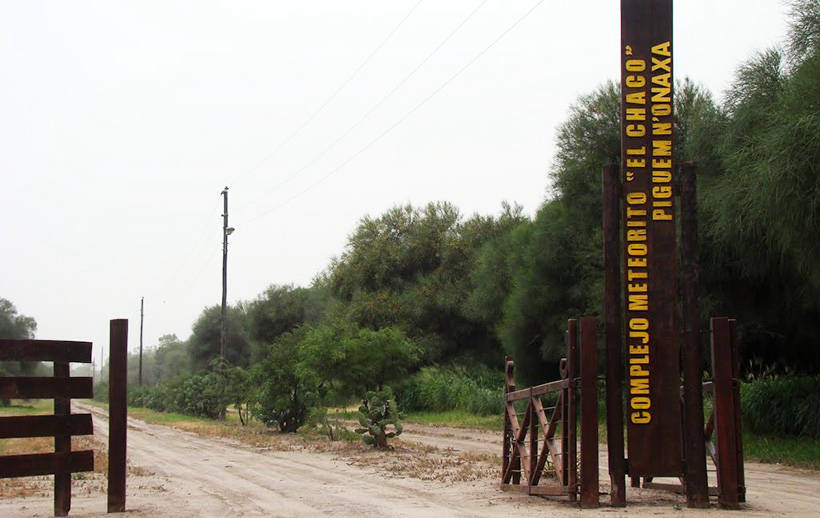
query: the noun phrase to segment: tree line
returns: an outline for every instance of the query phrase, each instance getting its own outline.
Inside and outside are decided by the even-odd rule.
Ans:
[[[254,407],[259,417],[289,431],[309,417],[310,410],[393,387],[400,398],[414,394],[411,380],[459,373],[462,378],[480,380],[500,371],[505,353],[516,359],[518,380],[525,385],[557,378],[567,317],[603,314],[603,282],[601,219],[601,168],[620,159],[619,86],[612,81],[579,98],[556,134],[557,151],[548,174],[549,191],[537,213],[530,218],[515,204],[503,203],[497,215],[466,215],[444,200],[421,206],[399,205],[380,215],[362,217],[342,252],[306,287],[271,285],[255,299],[230,306],[225,364],[214,364],[219,348],[219,307],[207,307],[197,320],[187,341],[166,334],[144,360],[146,385],[178,384],[182,378],[240,368],[239,378],[256,392]],[[820,8],[815,0],[793,1],[788,39],[781,47],[760,52],[741,65],[722,101],[689,79],[677,83],[675,91],[676,162],[697,162],[701,328],[708,329],[709,316],[728,315],[737,318],[745,376],[778,373],[816,374],[820,368],[820,220]]]

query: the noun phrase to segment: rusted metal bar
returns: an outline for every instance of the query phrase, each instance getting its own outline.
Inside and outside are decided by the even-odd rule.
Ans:
[[[567,327],[567,369],[569,386],[567,392],[567,428],[561,432],[567,434],[567,448],[564,452],[567,463],[567,477],[571,501],[576,501],[577,497],[578,483],[577,456],[577,405],[576,394],[577,360],[578,336],[576,319],[569,319]]]
[[[681,265],[680,276],[682,320],[683,395],[684,455],[686,460],[685,469],[685,487],[688,506],[692,508],[705,508],[709,506],[705,444],[703,435],[704,423],[702,383],[703,363],[699,338],[699,316],[698,293],[699,273],[697,263],[696,181],[695,172],[696,165],[692,162],[684,162],[680,169],[680,194],[681,240],[680,245]]]
[[[528,407],[529,415],[529,451],[530,455],[529,462],[530,465],[528,482],[531,486],[537,484],[537,480],[540,476],[540,473],[537,473],[538,457],[538,428],[540,420],[539,413],[536,408],[535,402],[538,401],[540,407],[540,400],[531,397]],[[540,413],[543,414],[543,408]]]
[[[568,414],[569,386],[562,390],[559,403],[561,408],[560,420],[561,430],[560,434],[561,452],[561,483],[565,486],[569,484],[569,466],[567,460],[567,455],[569,447],[568,437],[569,419]],[[568,379],[567,358],[563,358],[560,363],[560,374],[564,379]],[[569,336],[568,331],[565,334],[565,342],[568,346]]]
[[[580,321],[581,405],[581,456],[580,501],[583,508],[599,507],[598,436],[597,337],[597,323],[595,317],[582,317]]]
[[[126,502],[125,485],[126,481],[127,387],[127,341],[128,323],[127,319],[110,320],[109,386],[109,458],[107,507],[109,512],[124,512]]]
[[[32,476],[52,475],[60,471],[73,472],[84,472],[93,471],[94,467],[93,460],[93,451],[88,450],[63,453],[55,453],[33,454],[0,456],[0,478],[8,478]]]
[[[57,463],[57,469],[54,475],[54,512],[55,516],[67,516],[71,506],[71,472],[66,462]],[[71,436],[65,429],[61,432],[54,435],[55,453],[63,454],[64,458],[71,458]],[[71,412],[69,397],[54,397],[54,415],[65,419]],[[70,376],[69,362],[54,362],[53,373],[55,380],[67,381]]]
[[[738,490],[738,498],[739,502],[746,502],[745,474],[742,435],[742,411],[740,399],[740,359],[739,346],[737,338],[736,319],[729,319],[731,344],[733,389],[733,397],[735,421],[735,430],[737,454]]]
[[[69,416],[47,415],[23,416],[0,417],[0,439],[15,438],[48,437],[52,437],[58,434],[79,435],[89,435],[93,433],[91,414],[74,414]]]
[[[0,361],[31,361],[91,363],[91,342],[44,340],[22,340],[0,339]]]
[[[10,340],[2,339],[0,343],[0,361],[41,362],[64,362],[91,363],[91,342],[76,342],[61,340]]]
[[[529,495],[550,496],[568,496],[568,491],[566,487],[553,484],[537,486],[502,484],[501,489],[505,491],[510,491],[524,493]]]
[[[539,398],[534,398],[532,402],[532,408],[536,415],[538,423],[544,436],[543,440],[544,444],[542,450],[538,456],[537,461],[532,471],[532,478],[530,482],[531,485],[537,485],[542,475],[548,457],[554,458],[553,446],[550,440],[546,434],[549,427],[549,423],[546,418],[545,410]],[[531,444],[531,451],[537,451],[537,446],[534,449]],[[537,436],[535,440],[537,445]]]
[[[504,426],[502,450],[502,458],[501,483],[504,484],[509,480],[505,478],[510,465],[511,449],[511,438],[512,434],[510,420],[507,410],[511,403],[505,402],[504,422]],[[505,359],[505,395],[509,393],[511,386],[514,391],[515,386],[512,380],[512,372],[515,364],[508,355]]]
[[[41,399],[61,397],[68,397],[72,399],[89,398],[93,396],[93,382],[91,377],[0,377],[0,399]]]
[[[506,394],[506,401],[512,401],[528,399],[528,398],[541,396],[549,393],[556,392],[566,387],[569,384],[567,380],[562,379],[524,389],[519,390]]]
[[[626,505],[623,405],[623,336],[620,274],[621,270],[620,251],[621,247],[620,214],[620,205],[621,191],[618,165],[612,164],[603,168],[603,237],[605,292],[604,310],[605,316],[606,370],[606,406],[608,463],[611,487],[610,492],[610,504],[615,507],[622,507]]]
[[[739,507],[739,498],[738,491],[739,485],[736,432],[735,425],[733,374],[731,347],[731,331],[728,318],[720,317],[711,319],[712,353],[712,360],[714,391],[714,415],[715,423],[717,474],[719,493],[718,501],[722,507],[735,509]]]

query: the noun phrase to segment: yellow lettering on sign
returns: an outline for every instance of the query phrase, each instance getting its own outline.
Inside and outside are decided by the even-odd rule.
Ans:
[[[626,96],[626,103],[631,104],[646,104],[646,96],[644,91],[637,91],[639,92],[627,93]]]
[[[629,311],[648,311],[648,294],[636,294],[632,293],[628,295],[628,305]]]

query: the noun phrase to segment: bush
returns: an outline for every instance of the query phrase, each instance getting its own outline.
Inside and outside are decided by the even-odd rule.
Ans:
[[[759,433],[788,435],[820,438],[820,375],[811,377],[796,377],[769,379],[761,379],[741,384],[741,406],[745,425],[748,431]]]
[[[277,426],[281,432],[294,432],[305,423],[309,406],[315,401],[315,387],[307,380],[300,376],[296,367],[298,359],[298,344],[305,332],[305,328],[301,328],[283,334],[270,346],[266,358],[252,367],[250,373],[250,383],[254,388],[253,416],[268,426]]]
[[[368,391],[359,409],[358,420],[361,427],[356,429],[357,433],[362,434],[362,438],[365,443],[380,449],[387,449],[387,440],[402,434],[402,427],[399,421],[400,415],[390,386],[376,392]],[[393,431],[386,431],[389,425],[393,425]]]
[[[109,385],[107,380],[102,380],[93,385],[93,400],[101,402],[106,403],[108,402],[109,390]]]
[[[404,382],[397,390],[397,399],[404,410],[440,411],[460,410],[479,415],[499,414],[503,412],[503,373],[494,371],[482,366],[467,368],[460,366],[446,367],[425,367]]]

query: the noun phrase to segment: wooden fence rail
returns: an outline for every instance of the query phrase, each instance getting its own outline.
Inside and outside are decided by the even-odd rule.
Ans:
[[[55,437],[55,452],[42,454],[10,455],[0,457],[0,478],[46,475],[55,475],[54,516],[67,516],[71,506],[71,474],[75,472],[94,471],[93,451],[71,451],[71,437],[93,434],[91,414],[71,414],[69,401],[73,398],[90,398],[93,394],[93,380],[88,377],[70,377],[69,362],[91,363],[91,342],[81,342],[39,340],[0,340],[0,361],[54,362],[53,377],[0,377],[0,398],[11,399],[49,398],[54,400],[54,415],[0,417],[0,438]]]

